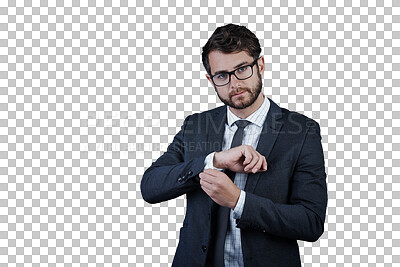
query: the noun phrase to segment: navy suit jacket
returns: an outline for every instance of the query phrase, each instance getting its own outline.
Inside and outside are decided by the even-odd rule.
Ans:
[[[297,240],[316,241],[323,234],[327,200],[326,176],[319,124],[306,116],[280,107],[271,100],[271,105],[256,150],[267,158],[268,171],[248,174],[245,190],[246,196],[242,216],[236,222],[241,231],[241,240],[243,256],[245,266],[301,266],[299,251]],[[208,111],[188,116],[165,153],[160,157],[145,171],[141,183],[142,198],[149,203],[157,203],[169,200],[186,194],[187,202],[186,215],[180,233],[179,243],[172,266],[208,266],[206,261],[212,251],[213,223],[215,221],[217,204],[201,189],[198,174],[203,171],[205,158],[211,152],[221,150],[227,114],[226,105]]]

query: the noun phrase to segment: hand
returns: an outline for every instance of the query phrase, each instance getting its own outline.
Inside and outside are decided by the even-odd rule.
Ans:
[[[215,202],[220,205],[234,209],[236,205],[240,195],[241,190],[239,189],[225,173],[214,169],[206,169],[199,174],[201,187],[206,194]]]
[[[224,169],[229,169],[234,172],[247,173],[253,172],[254,173],[267,170],[267,163],[265,157],[262,155],[251,146],[247,145],[242,145],[223,151],[217,152],[214,154],[214,158],[213,163],[214,167]]]

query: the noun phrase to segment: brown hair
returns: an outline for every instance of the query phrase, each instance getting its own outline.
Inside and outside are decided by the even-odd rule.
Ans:
[[[244,26],[241,26],[232,24],[228,24],[217,28],[208,40],[202,50],[202,58],[203,64],[208,74],[211,75],[211,68],[210,68],[208,56],[211,51],[217,50],[226,53],[245,51],[255,60],[259,58],[261,51],[260,43],[257,37],[248,29]]]

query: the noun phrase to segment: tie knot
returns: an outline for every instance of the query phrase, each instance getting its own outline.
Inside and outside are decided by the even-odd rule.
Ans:
[[[252,122],[245,120],[238,120],[234,123],[236,124],[238,128],[244,128]]]

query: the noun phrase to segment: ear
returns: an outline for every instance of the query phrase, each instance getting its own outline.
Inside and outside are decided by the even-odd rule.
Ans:
[[[209,74],[207,74],[205,75],[208,80],[213,87],[214,87],[213,80],[212,82],[211,78]]]
[[[263,76],[265,69],[265,65],[264,58],[262,55],[258,60],[257,64],[258,64],[260,75]]]

